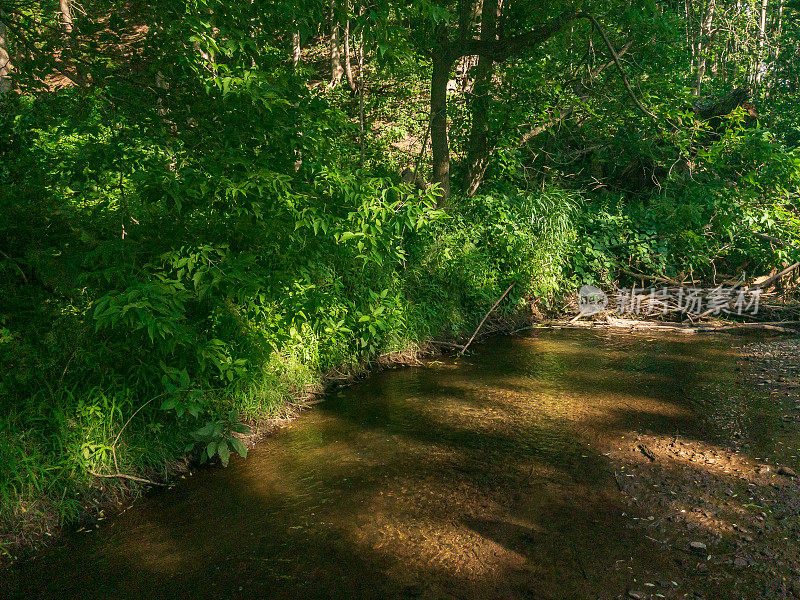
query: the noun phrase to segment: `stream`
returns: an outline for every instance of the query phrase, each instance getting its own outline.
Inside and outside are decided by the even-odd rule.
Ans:
[[[246,460],[232,459],[229,468],[202,468],[172,488],[151,493],[87,533],[74,533],[1,577],[0,595],[24,598],[419,598],[423,599],[770,598],[791,597],[798,542],[797,480],[765,472],[763,464],[797,464],[798,428],[782,428],[768,398],[740,380],[736,338],[543,329],[524,337],[497,337],[475,347],[469,357],[435,359],[419,367],[386,370],[348,388],[342,388],[252,449]],[[707,549],[695,550],[691,542],[702,542]]]

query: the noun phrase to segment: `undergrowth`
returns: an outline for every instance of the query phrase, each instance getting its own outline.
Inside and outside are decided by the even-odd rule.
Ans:
[[[360,369],[381,354],[417,347],[435,337],[469,332],[509,284],[516,286],[501,311],[511,315],[531,303],[550,304],[565,284],[563,270],[576,234],[576,197],[554,187],[528,194],[508,189],[462,201],[446,211],[436,207],[436,189],[416,190],[390,177],[355,171],[329,142],[306,137],[301,169],[218,167],[243,160],[241,146],[230,147],[192,128],[176,138],[164,131],[161,144],[137,143],[141,132],[101,99],[88,108],[75,91],[47,97],[47,107],[20,97],[15,119],[4,118],[1,131],[12,143],[4,155],[1,230],[5,240],[0,288],[4,301],[0,324],[0,529],[5,548],[32,543],[132,483],[99,476],[121,474],[166,481],[175,462],[184,456],[227,463],[232,452],[246,454],[243,423],[258,424],[285,413],[287,404],[317,386],[331,369]],[[297,117],[277,102],[269,108],[275,134],[248,152],[286,154],[282,117],[290,123]],[[203,143],[208,151],[199,155],[183,148]],[[234,136],[243,123],[224,124]],[[327,133],[347,135],[348,124]],[[224,102],[246,102],[235,96]]]

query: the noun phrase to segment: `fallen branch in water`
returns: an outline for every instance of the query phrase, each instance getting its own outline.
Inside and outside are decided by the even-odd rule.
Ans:
[[[516,284],[512,283],[501,296],[494,304],[485,315],[475,331],[472,336],[467,343],[461,350],[459,354],[463,355],[470,345],[474,339],[488,317],[506,296],[514,286]]]
[[[785,275],[789,274],[799,266],[800,266],[800,262],[797,262],[778,273],[768,278],[762,282],[752,285],[744,293],[749,293],[755,290],[762,290],[768,287]],[[713,313],[719,312],[719,308],[713,307],[700,314],[699,318],[705,317]],[[730,300],[723,310],[725,310],[730,303]],[[738,283],[734,288],[738,287]]]

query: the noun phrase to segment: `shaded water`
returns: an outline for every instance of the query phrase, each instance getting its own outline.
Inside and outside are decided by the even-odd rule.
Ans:
[[[420,368],[386,371],[330,397],[228,467],[202,471],[173,489],[153,494],[90,534],[80,534],[15,570],[8,582],[21,597],[150,598],[592,598],[622,594],[636,573],[646,571],[675,572],[675,564],[630,526],[607,453],[641,431],[664,436],[679,435],[721,445],[738,436],[749,438],[753,452],[765,454],[776,449],[756,402],[747,402],[736,387],[735,356],[729,339],[632,337],[581,331],[546,331],[529,338],[498,338],[463,359],[437,361]]]

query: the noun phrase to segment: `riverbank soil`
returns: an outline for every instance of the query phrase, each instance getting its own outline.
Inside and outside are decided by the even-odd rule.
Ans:
[[[125,512],[71,536],[58,545],[2,574],[0,596],[24,598],[216,598],[565,599],[686,598],[758,600],[800,598],[800,485],[796,476],[799,451],[798,340],[785,338],[746,340],[739,337],[565,331],[534,331],[526,338],[503,337],[477,346],[469,357],[428,361],[424,367],[386,371],[334,394],[225,469],[204,469],[170,490],[154,493]]]

